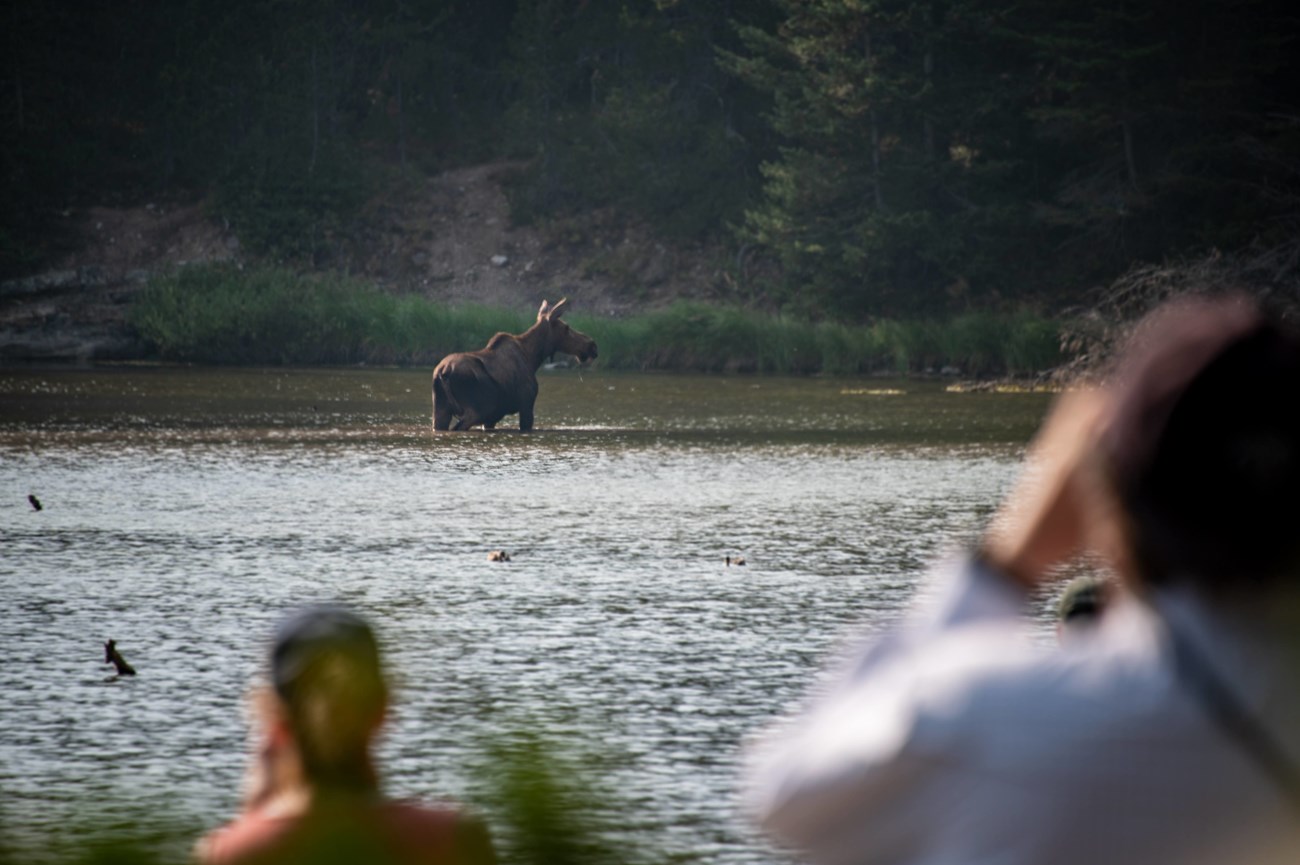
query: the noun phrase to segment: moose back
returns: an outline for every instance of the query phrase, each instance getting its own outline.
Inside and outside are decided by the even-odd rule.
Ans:
[[[475,351],[451,354],[442,359],[434,370],[432,380],[433,430],[467,430],[479,425],[491,430],[507,415],[518,413],[521,432],[532,430],[534,422],[534,407],[538,391],[536,373],[545,359],[557,352],[573,354],[583,363],[598,356],[594,339],[568,326],[560,317],[568,302],[567,297],[553,306],[543,300],[535,324],[522,334],[496,333],[485,348]]]

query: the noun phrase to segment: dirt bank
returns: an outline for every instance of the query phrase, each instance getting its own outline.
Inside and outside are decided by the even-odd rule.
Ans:
[[[570,298],[574,309],[614,316],[660,305],[680,297],[705,298],[720,296],[726,279],[718,264],[725,256],[719,249],[663,242],[644,226],[610,212],[597,212],[540,225],[512,226],[503,184],[518,164],[494,163],[462,168],[395,186],[365,204],[356,233],[342,240],[335,261],[344,269],[394,292],[413,293],[444,302],[534,308],[544,299]],[[134,208],[93,207],[66,213],[74,248],[48,271],[0,284],[0,361],[88,360],[139,357],[146,352],[125,321],[131,300],[151,275],[190,263],[226,261],[254,263],[234,232],[213,217],[202,204],[157,202]]]

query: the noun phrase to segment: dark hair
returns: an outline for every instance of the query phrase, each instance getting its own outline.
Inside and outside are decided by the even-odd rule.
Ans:
[[[1183,303],[1161,311],[1138,332],[1127,361],[1127,379],[1118,385],[1116,410],[1105,442],[1115,486],[1131,520],[1133,550],[1143,579],[1151,585],[1187,579],[1215,592],[1238,592],[1274,585],[1290,576],[1300,548],[1300,414],[1295,401],[1300,388],[1300,339],[1249,301],[1237,298]]]
[[[306,774],[316,786],[333,789],[373,789],[377,783],[367,748],[377,713],[382,712],[388,695],[374,633],[364,620],[342,607],[320,606],[307,608],[288,617],[277,630],[271,656],[271,679],[276,692],[285,703]]]

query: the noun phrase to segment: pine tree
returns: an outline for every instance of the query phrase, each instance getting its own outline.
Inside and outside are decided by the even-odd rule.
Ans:
[[[523,0],[516,18],[512,43],[512,71],[519,95],[512,108],[511,138],[522,154],[535,157],[532,173],[511,199],[518,217],[614,205],[650,220],[658,229],[687,239],[721,235],[746,195],[754,160],[744,132],[746,93],[716,66],[715,45],[731,40],[729,3],[722,0],[590,3],[579,0]]]
[[[977,4],[870,0],[784,1],[785,20],[774,34],[751,27],[742,31],[749,53],[727,56],[728,67],[744,80],[773,94],[772,125],[786,143],[777,159],[764,165],[766,201],[748,212],[745,235],[777,256],[786,274],[789,300],[804,306],[859,315],[923,311],[970,302],[972,293],[989,290],[994,271],[1007,266],[1009,246],[1023,237],[1024,213],[1007,193],[1008,178],[1021,168],[1013,145],[1026,134],[1013,106],[1018,90],[994,85],[999,69],[988,61],[997,46],[995,33]]]

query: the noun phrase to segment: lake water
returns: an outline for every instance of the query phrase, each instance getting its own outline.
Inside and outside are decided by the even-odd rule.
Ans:
[[[307,601],[343,600],[374,620],[398,682],[394,717],[381,751],[389,791],[402,795],[458,797],[493,813],[473,770],[488,742],[523,729],[537,730],[590,773],[573,783],[601,790],[607,818],[647,848],[702,862],[743,863],[779,860],[735,813],[738,742],[800,696],[841,637],[886,627],[908,603],[927,564],[975,532],[1014,478],[1017,459],[1049,400],[1041,394],[948,393],[939,382],[561,373],[542,376],[536,433],[431,433],[427,370],[233,370],[117,367],[86,370],[0,369],[0,643],[8,660],[0,674],[0,826],[20,850],[88,824],[125,826],[175,839],[231,816],[245,763],[242,697],[261,665],[272,626],[287,609]],[[140,675],[110,679],[101,644],[112,637]],[[510,552],[510,563],[488,562],[493,548]],[[745,557],[745,567],[726,567],[727,555]]]

